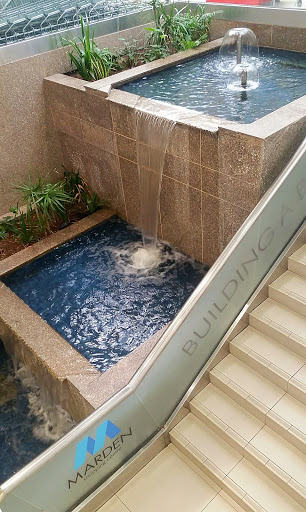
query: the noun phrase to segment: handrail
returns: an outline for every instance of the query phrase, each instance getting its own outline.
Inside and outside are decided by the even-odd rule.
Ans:
[[[135,389],[152,366],[169,342],[171,338],[185,320],[196,303],[203,295],[230,257],[257,218],[258,218],[277,191],[286,179],[291,170],[306,152],[306,138],[296,152],[283,172],[275,181],[268,191],[264,195],[231,240],[213,265],[210,270],[203,278],[197,287],[172,322],[156,345],[132,378],[129,385]]]
[[[188,300],[134,376],[129,384],[78,425],[69,433],[0,487],[0,500],[2,512],[15,512],[17,504],[26,503],[29,511],[44,510],[48,512],[66,512],[78,503],[96,487],[104,481],[141,448],[164,426],[185,393],[220,342],[230,323],[234,320],[264,276],[305,219],[306,181],[306,138],[287,166],[258,204]],[[212,320],[214,313],[209,303],[210,322],[205,316],[206,333],[199,332],[204,313],[202,299],[219,290],[218,283],[224,273],[235,272],[235,258],[238,251],[242,254],[248,247],[248,238],[255,241],[254,232],[258,237],[258,252],[265,253],[263,262],[253,250],[253,259],[248,261],[242,260],[245,270],[251,262],[256,265],[241,281],[242,295],[231,307],[230,315],[218,324],[214,334],[206,327]],[[91,462],[72,468],[78,446],[86,444],[87,435],[96,440],[97,428],[105,428],[108,438],[113,439],[106,431],[110,421],[122,434],[113,443],[120,443],[120,450],[113,450],[112,457],[105,455],[104,445],[89,458],[86,447],[83,455]],[[165,371],[169,366],[169,359],[179,370],[183,367],[179,380],[174,382],[175,374]],[[228,284],[238,282],[239,268],[235,280],[229,273],[230,280],[223,290],[225,296],[230,297]],[[270,210],[275,203],[282,210],[273,216]],[[182,330],[184,345],[175,343]],[[266,226],[264,216],[267,212],[270,224]],[[189,336],[190,331],[194,333],[194,339]],[[102,453],[105,461],[103,465],[101,461]],[[197,322],[191,324],[192,316]],[[33,487],[37,491],[33,497]]]

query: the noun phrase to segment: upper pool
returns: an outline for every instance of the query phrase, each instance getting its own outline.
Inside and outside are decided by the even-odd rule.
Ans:
[[[242,123],[250,123],[268,114],[306,94],[306,54],[281,50],[261,48],[259,63],[259,88],[246,92],[231,91],[227,87],[228,74],[218,68],[218,51],[211,52],[183,63],[120,86],[121,90],[145,97],[167,102],[207,114]]]

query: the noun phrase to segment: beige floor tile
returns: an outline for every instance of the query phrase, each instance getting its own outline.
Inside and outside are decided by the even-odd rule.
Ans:
[[[172,443],[169,443],[169,448],[181,459],[197,474],[213,489],[217,492],[215,493],[220,493],[221,489],[222,488],[215,483],[212,479],[193,462],[192,462],[190,458],[183,454],[181,450],[178,448]]]
[[[233,508],[233,506],[232,506],[219,495],[217,495],[205,508],[202,512],[236,512],[238,508]]]
[[[176,427],[176,430],[214,464],[219,469],[226,474],[241,460],[242,456],[224,441],[214,432],[196,417],[192,414],[188,414]]]
[[[257,312],[266,318],[272,321],[306,340],[306,318],[296,313],[282,305],[276,302],[271,299],[267,299],[267,300],[258,306],[255,311]]]
[[[131,512],[201,512],[217,493],[197,474],[181,459],[168,447],[159,454],[129,482],[117,493],[118,497]]]
[[[289,294],[293,292],[294,293],[302,297],[306,298],[306,280],[305,278],[294,273],[290,271],[284,272],[284,274],[274,281],[271,286],[277,289]]]
[[[299,430],[305,434],[306,434],[306,406],[291,396],[287,392],[272,409],[272,410],[282,418]]]
[[[277,342],[250,326],[236,337],[234,341],[237,344],[242,345],[250,349],[272,363],[276,366],[292,376],[305,364],[306,360]]]
[[[251,440],[259,431],[263,427],[263,423],[226,395],[212,384],[210,384],[194,398],[219,418],[227,425],[247,441]]]
[[[97,512],[129,512],[128,510],[123,503],[119,500],[117,496],[115,496],[112,498],[100,508],[99,508]]]
[[[305,512],[304,508],[298,504],[267,477],[247,461],[244,459],[230,472],[229,477],[249,495],[256,502],[268,512]]]
[[[250,443],[285,472],[306,488],[306,455],[301,452],[267,426],[265,426],[254,438]]]
[[[272,408],[276,403],[284,394],[285,392],[265,378],[259,374],[230,354],[222,361],[215,368],[245,391],[254,397],[268,408]]]

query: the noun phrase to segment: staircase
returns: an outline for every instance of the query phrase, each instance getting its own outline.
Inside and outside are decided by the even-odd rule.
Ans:
[[[249,325],[230,342],[230,353],[210,371],[210,383],[189,403],[190,411],[170,432],[170,444],[109,500],[99,512],[255,512],[301,512],[306,510],[306,243],[288,258],[288,269],[269,285],[269,296],[249,314]]]

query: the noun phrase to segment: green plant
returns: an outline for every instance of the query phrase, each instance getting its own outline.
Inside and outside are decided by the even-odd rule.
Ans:
[[[12,231],[13,238],[21,242],[22,244],[27,245],[36,241],[40,240],[40,230],[35,222],[34,218],[28,217],[24,213],[20,213]]]
[[[94,40],[94,32],[90,37],[90,32],[89,25],[85,26],[83,17],[80,17],[81,29],[82,37],[77,40],[68,40],[62,37],[62,44],[72,46],[74,52],[69,52],[71,62],[76,68],[81,77],[87,81],[98,80],[108,76],[112,67],[113,55],[108,49],[99,49]]]
[[[2,240],[6,238],[7,238],[8,234],[8,232],[4,225],[3,226],[1,222],[0,224],[0,240]]]
[[[14,214],[13,216],[8,216],[3,218],[0,223],[0,239],[8,238],[7,237],[8,235],[14,233],[14,232],[16,228],[16,216],[18,212],[18,207],[15,207],[15,206],[10,208],[10,212]]]
[[[118,38],[123,42],[123,46],[119,49],[116,57],[113,61],[113,67],[119,70],[126,69],[134,67],[143,63],[143,59],[142,55],[144,48],[140,45],[136,39],[131,40],[133,41],[128,41],[123,38]]]
[[[163,46],[174,51],[178,51],[193,48],[208,40],[210,23],[212,18],[216,13],[212,13],[206,14],[204,6],[199,6],[192,12],[188,4],[187,11],[183,12],[187,6],[178,11],[174,6],[173,2],[170,9],[158,0],[152,0],[151,4],[153,9],[156,27],[154,28],[146,28],[152,32],[148,42],[149,46],[153,44]]]
[[[33,215],[35,214],[38,226],[41,233],[51,232],[51,223],[56,220],[57,215],[65,221],[67,218],[67,206],[72,203],[72,198],[64,189],[64,181],[53,184],[47,182],[39,177],[37,182],[33,183],[29,175],[27,183],[23,183],[15,188],[21,193],[22,201],[26,203],[26,218],[29,223],[33,219]]]
[[[73,199],[73,204],[84,205],[86,209],[89,213],[94,213],[100,206],[108,205],[108,201],[100,201],[100,200],[95,192],[91,193],[87,184],[83,177],[79,173],[72,170],[68,170],[64,168],[64,189]]]
[[[83,199],[89,213],[94,213],[99,207],[103,206],[108,205],[108,201],[100,201],[96,193],[94,192],[92,193],[84,193],[83,195]]]
[[[160,45],[156,44],[152,44],[146,48],[144,52],[144,61],[147,62],[151,62],[155,60],[167,57],[170,53],[169,49],[167,47]]]
[[[82,194],[84,194],[88,188],[87,184],[83,177],[79,173],[72,170],[67,170],[64,166],[64,189],[67,194],[72,198],[72,202],[76,204],[81,203],[82,199]]]

